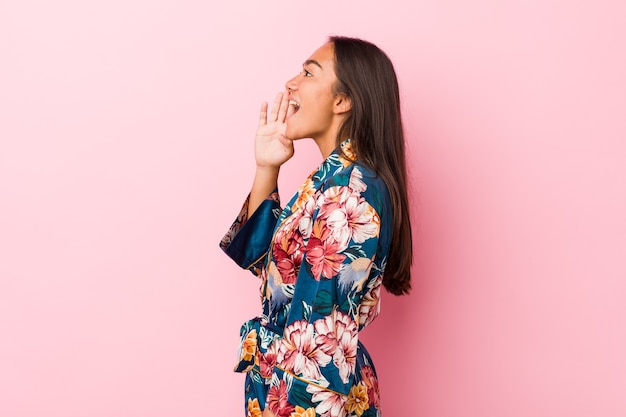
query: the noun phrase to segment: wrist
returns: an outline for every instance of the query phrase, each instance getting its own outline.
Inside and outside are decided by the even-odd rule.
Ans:
[[[278,176],[279,171],[280,169],[280,165],[276,166],[258,165],[256,165],[256,174],[259,175],[267,177],[268,176]]]

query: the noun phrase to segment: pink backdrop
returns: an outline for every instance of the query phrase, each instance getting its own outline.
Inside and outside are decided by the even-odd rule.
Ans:
[[[405,298],[384,295],[382,316],[363,335],[380,373],[385,415],[443,417],[626,416],[626,262],[626,61],[624,49],[626,9],[620,1],[541,0],[537,1],[457,0],[301,2],[283,0],[236,2],[117,0],[103,2],[26,0],[0,3],[0,417],[242,416],[242,376],[231,372],[240,323],[258,312],[257,281],[228,260],[216,246],[247,193],[253,170],[252,143],[260,101],[270,99],[330,33],[360,36],[378,43],[394,60],[400,80],[410,156],[417,252],[413,293]],[[297,156],[284,168],[281,188],[286,198],[319,161],[318,151],[309,143],[297,143]]]

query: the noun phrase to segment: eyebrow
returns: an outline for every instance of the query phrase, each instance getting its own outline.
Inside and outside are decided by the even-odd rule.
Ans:
[[[315,65],[319,67],[320,69],[324,69],[318,61],[309,59],[303,63],[303,66],[310,65]]]

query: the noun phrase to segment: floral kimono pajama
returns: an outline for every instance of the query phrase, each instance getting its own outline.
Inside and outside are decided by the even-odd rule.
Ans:
[[[220,246],[235,262],[261,278],[262,315],[247,322],[241,328],[240,362],[234,367],[237,372],[246,372],[245,395],[247,416],[261,417],[262,411],[267,406],[278,417],[307,417],[380,416],[380,400],[376,373],[369,355],[358,339],[358,333],[378,315],[381,286],[391,237],[391,206],[386,186],[380,177],[354,159],[349,140],[341,144],[302,185],[285,208],[281,210],[277,191],[273,192],[248,219],[247,214],[248,199]]]

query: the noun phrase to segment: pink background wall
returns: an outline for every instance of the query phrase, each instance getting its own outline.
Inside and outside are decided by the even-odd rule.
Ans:
[[[622,1],[539,0],[535,1],[462,0],[298,2],[282,0],[237,2],[114,0],[105,2],[24,0],[0,2],[0,417],[242,416],[242,375],[231,373],[240,323],[258,312],[257,281],[229,261],[216,246],[247,193],[253,170],[252,145],[259,103],[273,97],[328,34],[358,35],[379,44],[394,59],[401,85],[413,183],[417,258],[413,295],[404,298],[384,297],[382,316],[363,335],[381,376],[385,415],[443,417],[626,416],[626,151],[625,8]],[[319,161],[318,151],[309,143],[297,143],[297,156],[284,168],[281,187],[286,198]]]

